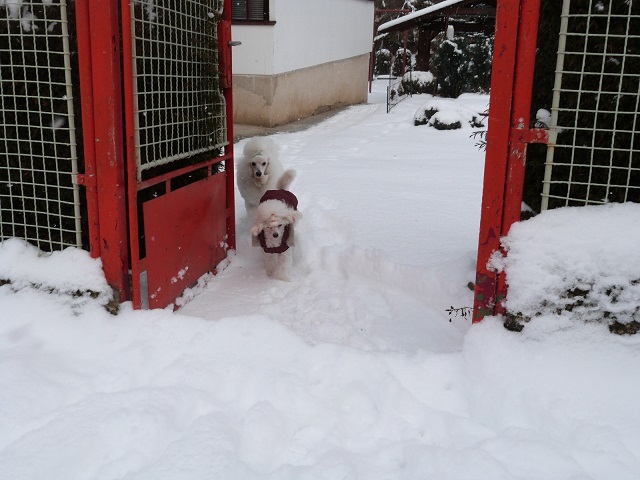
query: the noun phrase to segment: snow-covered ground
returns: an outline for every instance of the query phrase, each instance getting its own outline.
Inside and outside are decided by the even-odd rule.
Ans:
[[[469,136],[474,130],[439,131],[427,126],[413,127],[413,116],[430,96],[413,96],[385,114],[383,83],[376,84],[368,105],[352,107],[306,131],[272,136],[281,147],[281,161],[299,172],[293,187],[304,217],[297,228],[296,267],[291,283],[266,278],[259,250],[251,246],[242,199],[237,198],[238,248],[223,272],[185,294],[181,310],[133,311],[127,303],[116,317],[101,308],[106,298],[73,295],[78,289],[106,290],[97,262],[75,249],[44,256],[17,239],[0,243],[0,278],[13,281],[0,287],[0,471],[5,479],[297,479],[355,479],[628,480],[640,478],[640,338],[611,336],[603,326],[544,317],[530,322],[520,334],[505,330],[497,317],[471,327],[469,319],[447,315],[446,308],[471,306],[478,231],[484,155]],[[620,284],[637,285],[640,211],[633,205],[585,208],[591,225],[604,215],[607,226],[587,228],[580,208],[535,218],[506,245],[522,269],[496,258],[496,265],[518,272],[525,300],[548,294],[559,273],[555,263],[586,265],[595,257],[597,267]],[[459,102],[481,113],[486,109],[487,96],[464,96]],[[602,256],[612,236],[626,255]],[[538,249],[544,240],[557,244],[553,256]],[[638,301],[631,287],[625,305]],[[526,274],[545,274],[526,285]],[[577,225],[553,234],[576,218]]]

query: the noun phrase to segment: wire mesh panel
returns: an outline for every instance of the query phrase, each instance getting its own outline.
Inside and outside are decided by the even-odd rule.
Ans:
[[[543,188],[542,209],[566,206],[631,201],[640,202],[640,3],[629,0],[564,0],[560,28],[560,35],[548,149]]]
[[[2,114],[0,136],[0,239],[11,237],[24,238],[44,250],[58,250],[68,246],[82,246],[80,195],[76,181],[78,170],[78,153],[75,114],[79,104],[76,100],[77,70],[71,68],[77,57],[73,29],[73,5],[69,6],[65,0],[26,1],[0,2],[0,110]]]
[[[167,170],[155,168],[164,165],[183,166],[175,161],[187,159],[192,163],[216,155],[227,142],[225,120],[225,102],[220,88],[218,59],[217,26],[222,7],[223,0],[135,0],[131,3],[132,15],[135,132],[136,138],[136,158],[139,180],[145,171],[149,177]]]

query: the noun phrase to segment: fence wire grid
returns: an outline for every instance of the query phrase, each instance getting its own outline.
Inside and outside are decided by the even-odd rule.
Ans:
[[[78,170],[78,146],[76,142],[82,136],[76,131],[77,87],[77,68],[72,68],[77,52],[73,22],[73,6],[64,1],[24,1],[3,3],[0,7],[0,110],[1,114],[0,163],[0,241],[9,237],[23,238],[45,251],[60,250],[68,246],[82,246],[81,197],[76,181]]]
[[[225,101],[220,87],[219,74],[219,54],[217,38],[217,25],[223,6],[223,0],[170,0],[151,2],[147,0],[135,0],[131,3],[134,82],[135,131],[138,178],[142,177],[142,172],[186,158],[196,159],[199,154],[210,154],[228,144],[225,120]]]
[[[551,112],[550,138],[545,167],[542,197],[542,209],[613,202],[640,201],[640,2],[617,0],[564,0],[561,21],[553,101]]]

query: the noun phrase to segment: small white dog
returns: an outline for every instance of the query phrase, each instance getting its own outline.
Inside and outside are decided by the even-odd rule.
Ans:
[[[296,176],[295,170],[285,170],[278,158],[278,147],[269,137],[254,137],[245,144],[243,151],[243,157],[239,161],[237,167],[237,183],[239,191],[244,200],[247,212],[252,213],[258,206],[260,200],[266,191],[276,189],[287,189]]]
[[[298,201],[294,194],[286,190],[268,190],[261,199],[256,211],[256,217],[251,230],[253,245],[262,247],[264,251],[263,256],[267,276],[288,282],[290,272],[293,262],[293,253],[291,247],[295,245],[294,225],[303,216],[297,209]]]

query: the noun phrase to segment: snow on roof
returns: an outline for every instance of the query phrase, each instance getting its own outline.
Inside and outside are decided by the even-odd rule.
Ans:
[[[409,14],[390,21],[380,25],[378,28],[378,33],[381,33],[386,30],[406,22],[437,11],[445,8],[462,2],[464,0],[445,0],[428,8],[421,9]]]

